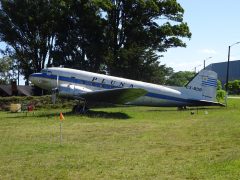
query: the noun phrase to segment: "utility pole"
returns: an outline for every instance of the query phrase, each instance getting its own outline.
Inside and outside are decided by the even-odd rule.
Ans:
[[[209,58],[204,59],[204,66],[203,66],[205,70],[206,60],[213,58],[211,57],[207,57]]]
[[[226,86],[225,89],[226,91],[225,102],[227,108],[227,103],[228,89],[229,74],[230,57],[231,47],[235,45],[240,43],[240,42],[237,42],[229,46],[228,47],[228,59],[227,66],[226,81]]]

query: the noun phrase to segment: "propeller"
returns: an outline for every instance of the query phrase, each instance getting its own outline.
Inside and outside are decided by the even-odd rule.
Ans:
[[[52,103],[55,104],[56,102],[57,95],[59,86],[59,77],[57,74],[57,80],[56,87],[52,89],[52,94],[51,99],[52,97]]]

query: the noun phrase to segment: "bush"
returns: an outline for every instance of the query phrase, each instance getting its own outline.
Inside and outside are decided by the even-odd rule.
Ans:
[[[41,108],[47,108],[66,107],[71,107],[74,105],[74,101],[65,99],[58,97],[55,105],[52,104],[50,95],[45,95],[47,96],[27,96],[29,97],[23,96],[19,96],[5,97],[1,97],[0,106],[0,110],[8,110],[11,103],[17,103],[21,104],[23,109],[26,109],[27,106],[31,104],[32,105],[36,108],[38,109]]]
[[[222,90],[217,90],[216,98],[218,102],[219,102],[224,100],[226,95],[226,91]]]
[[[239,95],[240,93],[240,80],[236,80],[232,81],[229,81],[228,84],[228,90],[229,94]],[[226,84],[225,85],[226,87]]]

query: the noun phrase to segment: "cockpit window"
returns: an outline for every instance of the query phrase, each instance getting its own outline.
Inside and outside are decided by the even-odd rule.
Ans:
[[[52,75],[52,71],[50,71],[46,69],[42,69],[41,72],[41,73],[49,75]]]
[[[46,71],[48,70],[45,69],[41,70],[41,72],[42,73],[46,74],[48,72]]]

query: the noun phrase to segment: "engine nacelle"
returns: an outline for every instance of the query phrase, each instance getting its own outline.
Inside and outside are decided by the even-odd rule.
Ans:
[[[59,85],[58,89],[58,93],[60,96],[71,97],[75,97],[73,98],[79,97],[80,99],[81,94],[88,93],[86,92],[91,92],[93,91],[89,89],[81,86],[77,86],[72,84],[61,84],[62,85]]]

